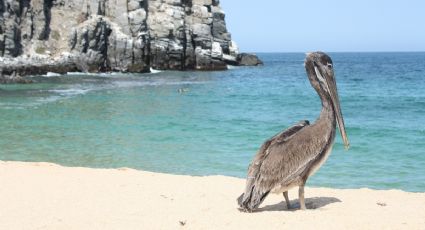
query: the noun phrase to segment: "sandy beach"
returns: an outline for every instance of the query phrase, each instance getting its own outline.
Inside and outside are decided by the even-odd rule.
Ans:
[[[237,208],[236,197],[240,195],[244,187],[244,180],[235,178],[220,176],[194,177],[145,172],[126,168],[118,169],[98,169],[65,167],[48,163],[0,162],[0,229],[289,229],[425,229],[425,193],[413,193],[396,190],[379,191],[368,189],[348,189],[306,188],[307,210],[303,211],[297,209],[287,210],[282,196],[273,194],[268,197],[258,211],[253,213],[242,213]],[[292,205],[297,203],[297,189],[289,192]]]

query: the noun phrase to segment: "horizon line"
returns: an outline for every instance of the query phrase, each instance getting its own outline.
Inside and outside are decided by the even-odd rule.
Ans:
[[[425,49],[424,51],[329,51],[319,50],[316,50],[312,51],[243,51],[239,53],[302,53],[320,51],[330,53],[425,53]]]

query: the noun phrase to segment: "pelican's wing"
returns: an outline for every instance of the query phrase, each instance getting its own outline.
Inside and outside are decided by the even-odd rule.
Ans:
[[[270,156],[271,151],[275,146],[283,144],[289,140],[297,133],[305,127],[309,125],[309,122],[305,120],[306,121],[301,121],[293,126],[279,133],[273,137],[264,142],[260,148],[252,162],[249,166],[246,186],[245,193],[240,197],[239,202],[241,206],[248,209],[252,209],[259,204],[273,187],[273,185],[269,183],[263,183],[265,178],[276,176],[277,175],[268,175],[274,172],[264,172],[264,164]]]
[[[262,168],[264,160],[268,158],[270,153],[274,146],[283,144],[284,143],[288,141],[294,135],[305,127],[309,125],[309,122],[306,120],[302,121],[300,121],[300,122],[277,134],[263,143],[256,155],[253,161],[250,165],[248,171],[248,177],[257,177],[258,174],[260,169]]]

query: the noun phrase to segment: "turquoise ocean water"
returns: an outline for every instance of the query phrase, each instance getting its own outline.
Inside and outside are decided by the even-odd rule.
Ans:
[[[53,162],[63,165],[107,168],[126,167],[168,173],[198,175],[222,175],[245,177],[247,166],[263,141],[289,126],[303,119],[314,121],[319,114],[321,106],[318,96],[309,83],[303,66],[304,54],[271,54],[258,54],[266,64],[261,67],[236,67],[227,71],[213,72],[175,72],[169,71],[147,74],[116,74],[52,76],[34,77],[35,84],[23,85],[0,85],[0,160]],[[308,182],[308,186],[323,186],[339,188],[356,188],[399,189],[425,192],[425,53],[332,53],[341,103],[351,147],[348,152],[343,149],[341,138],[338,134],[332,155],[319,171]]]

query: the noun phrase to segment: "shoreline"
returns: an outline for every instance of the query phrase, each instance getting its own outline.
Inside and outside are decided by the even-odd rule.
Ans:
[[[334,229],[422,229],[425,224],[425,193],[406,192],[398,190],[346,189],[318,188],[306,188],[306,201],[308,210],[304,211],[296,209],[287,210],[282,196],[274,194],[268,196],[257,212],[245,213],[238,211],[236,199],[243,191],[245,183],[244,179],[222,176],[190,176],[155,173],[126,168],[112,169],[98,169],[75,167],[66,167],[51,163],[13,162],[0,161],[0,229],[20,229],[30,226],[34,229],[136,229],[151,229],[275,229],[293,226],[297,228]],[[289,190],[289,197],[293,206],[298,206],[297,189]]]

